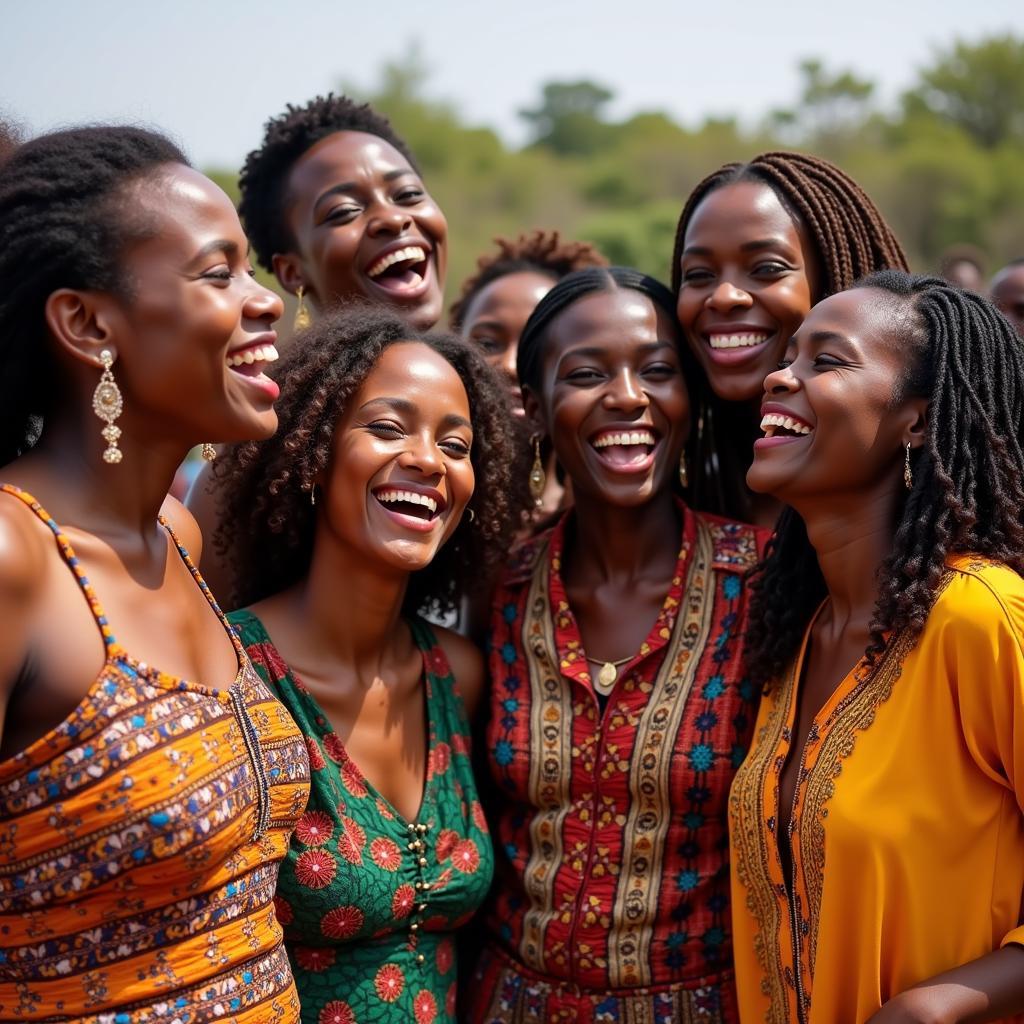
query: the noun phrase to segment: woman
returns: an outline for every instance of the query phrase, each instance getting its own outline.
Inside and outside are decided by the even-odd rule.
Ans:
[[[869,197],[842,170],[819,158],[793,153],[766,153],[744,164],[727,164],[703,180],[691,193],[680,216],[672,262],[672,286],[677,298],[677,315],[689,345],[709,379],[713,393],[697,412],[691,456],[693,479],[688,493],[694,506],[771,527],[781,509],[773,499],[752,493],[743,483],[760,420],[758,412],[764,376],[775,369],[788,340],[815,302],[849,287],[863,275],[886,268],[907,269],[903,250]]]
[[[255,673],[185,550],[200,547],[195,523],[166,493],[184,453],[201,442],[267,437],[275,430],[277,386],[261,372],[272,358],[281,300],[252,280],[244,235],[230,200],[161,135],[128,127],[91,127],[48,134],[19,147],[0,170],[0,370],[7,392],[0,421],[0,613],[0,698],[4,715],[0,751],[0,931],[3,935],[0,1019],[129,1023],[158,1020],[298,1021],[298,1002],[272,903],[278,868],[308,793],[309,766],[303,736]]]
[[[260,261],[299,302],[294,327],[300,329],[310,324],[310,308],[319,314],[335,304],[364,299],[393,307],[419,329],[429,329],[441,318],[447,256],[447,224],[443,214],[426,190],[410,152],[382,115],[343,96],[327,95],[299,107],[289,105],[285,113],[267,123],[262,146],[248,155],[240,177],[240,215]],[[222,492],[210,468],[199,473],[187,502],[206,535],[212,535],[222,523]],[[207,551],[202,569],[216,592],[231,593],[238,583],[215,551]]]
[[[756,562],[761,535],[753,528],[693,513],[672,493],[690,423],[689,354],[681,348],[668,289],[635,270],[583,270],[565,277],[539,302],[519,341],[518,367],[528,419],[551,442],[573,488],[574,508],[512,556],[495,599],[490,648],[491,691],[487,751],[497,798],[490,812],[496,831],[497,883],[487,917],[488,941],[471,986],[469,1020],[476,1022],[737,1019],[732,978],[724,804],[728,788],[751,734],[756,694],[740,673],[740,638],[746,624],[745,570]]]
[[[419,332],[393,314],[379,309],[326,315],[282,365],[281,430],[271,443],[243,445],[226,458],[226,483],[232,499],[222,533],[250,537],[249,554],[237,568],[244,610],[231,615],[251,658],[305,731],[313,770],[312,792],[280,879],[278,908],[306,1022],[387,1020],[452,1021],[456,970],[453,934],[484,899],[493,871],[490,843],[470,768],[467,712],[472,715],[482,682],[482,658],[468,641],[419,617],[419,609],[447,612],[475,579],[483,582],[506,546],[513,524],[508,468],[513,438],[497,382],[477,354],[452,337]]]
[[[1022,413],[1024,406],[1024,350],[1007,323],[986,301],[933,280],[887,271],[817,305],[789,342],[780,367],[765,380],[763,431],[748,478],[751,487],[790,505],[759,575],[751,618],[749,664],[770,680],[750,752],[733,785],[730,801],[737,978],[744,1021],[876,1022],[1019,1020],[1024,1011],[1024,653],[1024,563]]]
[[[576,270],[607,265],[607,260],[588,242],[562,242],[557,231],[538,230],[513,240],[498,237],[495,241],[499,251],[479,258],[476,273],[463,283],[459,297],[450,309],[451,328],[465,339],[479,347],[490,365],[507,380],[510,406],[518,421],[523,422],[525,416],[516,369],[516,354],[520,335],[533,309],[557,281]],[[531,475],[536,507],[541,515],[555,511],[562,505],[564,490],[558,478],[552,450],[542,454],[538,437],[533,439],[533,466]]]

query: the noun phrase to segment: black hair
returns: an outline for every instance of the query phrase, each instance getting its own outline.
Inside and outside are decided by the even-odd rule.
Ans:
[[[295,246],[285,215],[287,181],[292,168],[302,155],[315,144],[330,135],[344,131],[361,132],[377,136],[398,150],[418,173],[416,161],[405,143],[396,133],[388,120],[367,104],[361,104],[343,95],[318,96],[301,106],[288,105],[284,113],[266,122],[262,144],[247,155],[239,180],[241,196],[238,213],[261,266],[272,272],[272,257]]]
[[[878,568],[878,599],[870,628],[869,663],[874,663],[886,648],[886,638],[902,632],[912,641],[921,633],[940,587],[948,555],[966,552],[1000,561],[1024,576],[1024,449],[1021,442],[1024,413],[1024,344],[990,301],[934,278],[887,270],[868,276],[855,286],[887,291],[889,300],[909,314],[897,330],[907,355],[907,366],[893,400],[914,396],[928,398],[926,440],[912,460],[912,489],[907,493],[894,534],[892,552]],[[815,608],[826,595],[825,582],[800,515],[787,508],[754,579],[747,653],[749,669],[761,681],[777,678],[794,657]]]
[[[390,344],[413,341],[429,346],[454,367],[467,391],[474,434],[471,457],[477,483],[472,503],[476,518],[465,517],[430,565],[412,575],[405,604],[409,611],[451,612],[464,594],[486,587],[506,552],[528,502],[522,484],[526,471],[517,472],[517,444],[502,385],[481,355],[472,347],[449,334],[420,331],[387,308],[353,302],[321,316],[273,369],[283,391],[276,405],[280,423],[275,437],[265,442],[249,441],[234,447],[217,460],[215,471],[226,497],[221,525],[214,537],[217,548],[233,563],[233,577],[238,581],[232,604],[242,606],[285,589],[307,574],[312,555],[315,515],[309,498],[315,481],[327,468],[334,431],[347,405]]]
[[[709,194],[725,186],[744,181],[757,181],[771,188],[785,208],[804,226],[815,249],[821,280],[820,293],[813,297],[814,302],[851,287],[862,276],[887,268],[908,270],[906,257],[896,237],[868,195],[843,171],[824,159],[800,153],[781,151],[762,154],[745,163],[727,163],[703,179],[692,191],[683,208],[677,226],[671,269],[672,291],[677,297],[682,283],[681,262],[685,233],[697,208]],[[696,450],[693,461],[691,492],[694,505],[716,514],[738,516],[750,503],[744,484],[751,451],[751,429],[748,421],[709,390],[706,401],[697,411]]]
[[[59,288],[90,289],[130,295],[130,283],[120,260],[126,245],[152,230],[126,200],[127,187],[166,164],[189,164],[181,150],[163,135],[137,127],[91,126],[48,133],[17,146],[0,168],[0,374],[7,396],[0,409],[0,465],[24,453],[37,441],[55,390],[44,310],[48,297]]]

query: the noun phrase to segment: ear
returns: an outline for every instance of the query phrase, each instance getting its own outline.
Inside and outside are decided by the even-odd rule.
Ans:
[[[100,367],[100,352],[105,349],[110,351],[115,360],[118,354],[115,342],[115,323],[118,316],[117,301],[110,293],[60,289],[49,295],[44,308],[45,319],[51,334],[62,349],[76,360]]]
[[[540,402],[531,388],[527,386],[522,386],[521,391],[528,429],[531,436],[538,435],[543,439],[548,436],[549,430],[544,418]]]
[[[908,409],[912,419],[904,430],[903,445],[909,444],[913,449],[923,446],[926,440],[928,425],[928,400],[924,398],[915,398],[908,401]]]
[[[277,279],[289,294],[296,295],[300,287],[304,288],[306,297],[313,297],[307,282],[300,258],[295,253],[275,253],[272,258],[272,268]]]

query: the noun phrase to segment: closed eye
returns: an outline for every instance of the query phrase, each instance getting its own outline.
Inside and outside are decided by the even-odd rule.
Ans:
[[[596,370],[588,368],[580,368],[567,373],[564,379],[571,382],[583,384],[589,384],[596,383],[605,378],[604,375]]]
[[[383,437],[394,438],[404,436],[404,431],[400,426],[390,421],[375,421],[367,425],[368,430]]]

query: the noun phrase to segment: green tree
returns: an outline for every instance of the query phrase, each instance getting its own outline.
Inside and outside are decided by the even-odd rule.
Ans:
[[[605,146],[609,139],[609,127],[602,118],[602,112],[614,94],[606,88],[587,79],[574,82],[550,82],[543,86],[541,101],[536,108],[519,110],[519,115],[531,125],[535,144],[547,148],[560,155],[588,155]]]

